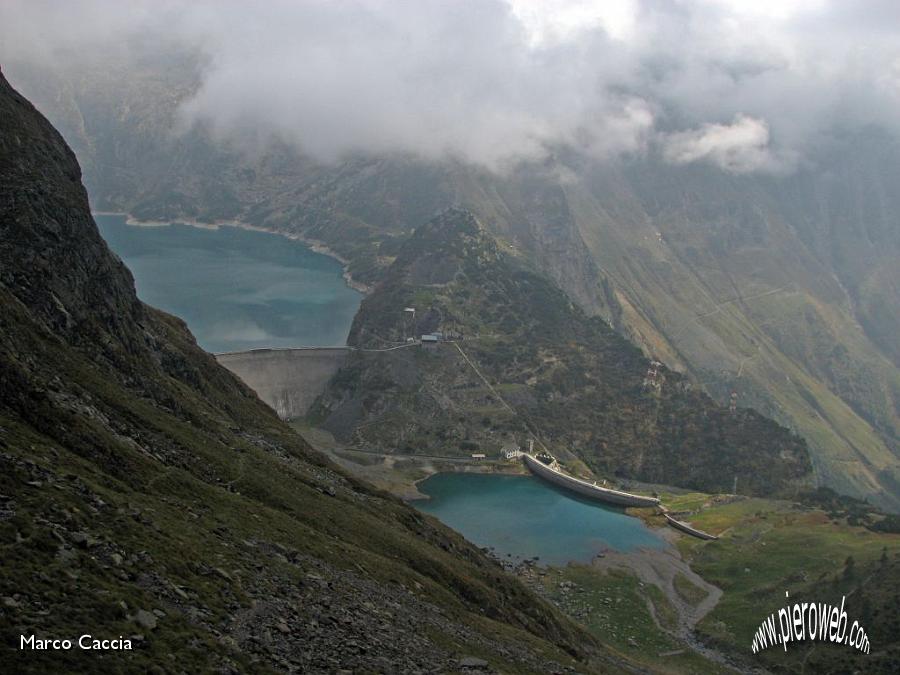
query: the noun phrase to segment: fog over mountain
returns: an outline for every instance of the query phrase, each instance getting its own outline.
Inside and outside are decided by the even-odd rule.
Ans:
[[[836,131],[878,125],[900,133],[900,6],[889,0],[850,3],[832,0],[787,3],[732,0],[661,2],[647,0],[527,2],[523,0],[464,2],[350,0],[343,2],[192,2],[5,2],[0,10],[0,58],[71,64],[99,49],[130,51],[133,47],[190,45],[205,56],[202,85],[180,108],[181,129],[205,119],[221,134],[259,142],[275,135],[295,143],[305,152],[330,162],[354,152],[380,153],[400,151],[431,159],[449,156],[503,170],[519,159],[541,159],[568,145],[602,159],[624,155],[652,155],[671,163],[709,163],[731,173],[792,171]]]

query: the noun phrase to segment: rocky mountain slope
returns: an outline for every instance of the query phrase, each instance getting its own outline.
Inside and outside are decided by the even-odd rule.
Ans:
[[[508,672],[545,672],[576,666],[581,670],[616,668],[595,652],[594,641],[454,533],[394,499],[346,476],[313,451],[238,381],[199,348],[181,321],[138,302],[130,272],[107,250],[91,218],[77,162],[57,131],[0,76],[0,509],[0,630],[5,668],[12,672],[218,672],[453,671],[466,664]],[[99,639],[130,639],[131,651],[19,651],[20,635],[77,640],[84,633]]]
[[[810,467],[805,442],[753,410],[721,408],[682,376],[660,366],[651,375],[652,363],[598,317],[589,317],[549,280],[501,248],[468,211],[450,210],[415,231],[399,252],[381,282],[363,302],[351,329],[350,344],[374,349],[407,336],[438,331],[456,341],[375,353],[355,352],[313,409],[314,419],[343,440],[386,451],[431,454],[484,452],[495,455],[504,444],[522,444],[533,435],[556,455],[586,464],[600,474],[728,493],[737,479],[743,494],[776,494],[809,478]],[[416,308],[415,326],[406,317],[405,307]]]
[[[736,392],[740,406],[753,406],[800,433],[809,442],[817,481],[893,509],[900,508],[900,372],[896,338],[900,305],[898,206],[894,184],[900,168],[900,147],[873,130],[853,136],[837,134],[791,177],[732,175],[702,165],[670,166],[653,156],[600,166],[565,148],[547,165],[527,165],[500,176],[452,162],[430,165],[408,157],[352,158],[336,166],[322,166],[279,144],[249,153],[199,127],[177,136],[178,106],[198,85],[201,69],[195,56],[171,53],[164,62],[147,58],[102,60],[103,66],[69,73],[14,63],[16,78],[60,127],[86,165],[86,178],[97,209],[124,210],[144,219],[238,219],[319,239],[344,256],[357,280],[373,283],[390,265],[403,236],[449,205],[469,208],[492,233],[526,255],[588,313],[603,316],[645,352],[684,372],[723,405]]]

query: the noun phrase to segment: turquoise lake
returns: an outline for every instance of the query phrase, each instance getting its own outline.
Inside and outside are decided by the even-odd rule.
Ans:
[[[329,257],[312,251],[301,243],[278,235],[225,226],[209,229],[180,224],[164,226],[128,226],[123,216],[96,215],[95,219],[110,248],[122,259],[134,275],[138,296],[145,302],[184,319],[202,347],[211,352],[236,351],[264,347],[330,346],[345,344],[353,318],[362,299],[362,295],[345,284],[340,263]]]
[[[480,547],[491,547],[501,558],[520,559],[538,557],[541,564],[564,565],[571,561],[588,562],[600,552],[611,549],[625,552],[640,548],[661,548],[668,545],[637,518],[625,515],[623,511],[573,496],[531,476],[461,473],[438,473],[418,485],[419,490],[431,499],[411,502],[419,510],[433,515]]]

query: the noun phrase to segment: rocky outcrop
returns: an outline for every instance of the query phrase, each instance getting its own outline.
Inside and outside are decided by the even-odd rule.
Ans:
[[[521,443],[533,436],[562,460],[579,460],[599,474],[716,492],[728,492],[737,476],[743,493],[778,494],[810,480],[810,464],[804,441],[754,410],[721,408],[683,376],[651,362],[600,318],[589,316],[547,278],[510,253],[466,210],[450,209],[419,227],[398,251],[382,282],[365,298],[351,328],[349,342],[356,347],[378,347],[386,340],[401,340],[411,327],[404,325],[404,308],[416,308],[415,334],[439,332],[449,339],[427,347],[351,357],[310,412],[313,418],[344,441],[389,452],[468,455],[474,452],[496,454],[504,443]]]

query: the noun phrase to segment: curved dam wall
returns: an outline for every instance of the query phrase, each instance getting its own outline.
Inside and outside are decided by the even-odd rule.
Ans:
[[[562,473],[547,466],[537,459],[526,453],[522,457],[527,467],[536,475],[560,487],[570,490],[588,498],[626,507],[651,507],[660,505],[659,499],[652,497],[647,497],[601,487]]]
[[[328,382],[344,363],[353,349],[349,347],[310,347],[289,349],[263,349],[215,354],[217,361],[236,375],[246,384],[283,419],[291,419],[304,416],[318,395],[323,392]]]

